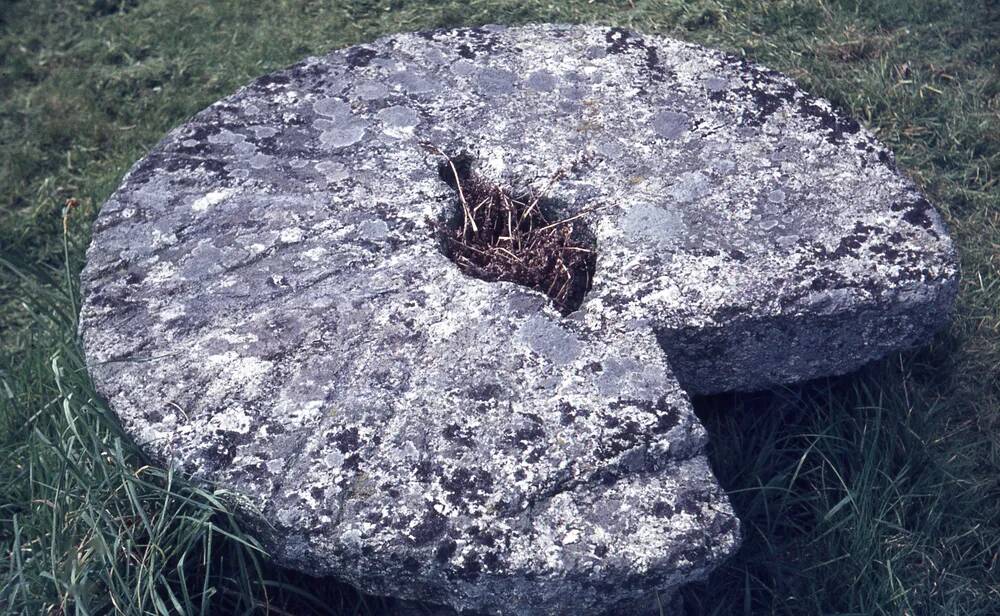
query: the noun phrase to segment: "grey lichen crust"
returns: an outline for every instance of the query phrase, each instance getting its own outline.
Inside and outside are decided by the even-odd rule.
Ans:
[[[502,614],[594,614],[670,594],[682,583],[703,577],[738,547],[738,523],[705,460],[705,436],[681,388],[697,392],[753,388],[847,371],[894,349],[920,343],[945,321],[958,278],[954,251],[938,216],[868,132],[773,72],[698,46],[596,26],[479,27],[394,36],[306,61],[256,81],[178,128],[133,168],[99,215],[85,271],[81,331],[92,377],[129,432],[155,458],[230,489],[280,561],[316,574],[334,574],[368,591]],[[420,143],[476,158],[476,173],[502,183],[546,189],[567,215],[582,211],[600,252],[593,286],[580,310],[563,319],[536,290],[469,278],[444,256],[433,231],[456,197],[438,175],[439,158]]]

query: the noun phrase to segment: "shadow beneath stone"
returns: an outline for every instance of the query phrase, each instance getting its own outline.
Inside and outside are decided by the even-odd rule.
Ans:
[[[960,379],[953,362],[955,341],[944,333],[931,346],[896,354],[852,373],[759,392],[695,396],[692,400],[695,412],[709,434],[708,458],[742,525],[743,546],[704,581],[690,584],[681,590],[688,616],[748,610],[753,613],[793,613],[807,608],[799,602],[821,591],[824,595],[814,599],[831,611],[850,612],[856,609],[849,593],[829,590],[845,586],[867,565],[851,525],[867,528],[868,521],[852,508],[877,508],[913,482],[918,485],[922,473],[934,473],[935,463],[927,444],[940,430],[940,418],[948,414],[933,403]],[[912,519],[899,524],[918,524],[925,514],[917,511]]]
[[[350,585],[332,577],[315,577],[293,570],[272,565],[268,567],[272,579],[277,578],[290,587],[310,593],[312,597],[307,598],[297,593],[287,592],[274,594],[269,604],[270,609],[278,614],[285,613],[300,616],[488,616],[485,612],[465,610],[460,613],[450,607],[365,594]],[[609,612],[603,616],[693,616],[684,610],[683,596],[679,593],[671,600],[662,602],[653,598],[624,612],[619,610]]]

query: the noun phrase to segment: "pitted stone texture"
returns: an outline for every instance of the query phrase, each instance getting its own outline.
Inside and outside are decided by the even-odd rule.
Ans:
[[[100,213],[83,278],[81,330],[93,380],[131,433],[156,458],[231,489],[280,560],[313,573],[332,573],[366,590],[503,614],[598,613],[660,594],[664,601],[680,583],[703,577],[738,545],[738,525],[702,454],[705,437],[680,387],[700,392],[757,387],[846,371],[891,350],[920,342],[944,321],[956,288],[955,255],[939,218],[866,131],[772,72],[697,46],[600,27],[532,26],[399,35],[316,58],[258,80],[175,130],[131,171]],[[580,311],[563,319],[534,290],[464,277],[440,252],[431,221],[443,217],[455,198],[422,141],[453,155],[471,153],[482,176],[544,188],[558,171],[566,174],[551,190],[568,213],[593,208],[586,217],[600,252],[594,286]]]

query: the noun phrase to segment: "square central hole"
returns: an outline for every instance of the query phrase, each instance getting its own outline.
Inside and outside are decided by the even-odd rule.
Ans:
[[[597,261],[596,240],[583,218],[583,214],[564,214],[567,210],[554,198],[529,189],[515,190],[485,179],[473,171],[473,157],[463,154],[441,162],[438,168],[439,176],[456,192],[456,197],[441,223],[436,225],[443,253],[468,275],[484,280],[513,282],[545,293],[564,316],[579,309],[592,284]]]

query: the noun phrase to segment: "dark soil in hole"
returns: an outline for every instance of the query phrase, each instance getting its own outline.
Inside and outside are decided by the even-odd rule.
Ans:
[[[591,286],[596,266],[596,242],[582,220],[582,212],[562,218],[556,216],[555,201],[527,189],[516,192],[481,178],[472,169],[473,158],[465,154],[446,160],[439,165],[439,176],[454,189],[458,198],[454,214],[442,224],[437,225],[443,252],[467,274],[488,281],[509,281],[541,291],[549,296],[558,310],[565,315],[578,310]]]

